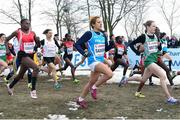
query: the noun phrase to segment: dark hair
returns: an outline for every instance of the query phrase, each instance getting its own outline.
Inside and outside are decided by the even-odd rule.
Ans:
[[[47,29],[43,31],[43,34],[47,34],[49,31],[52,31],[52,29]]]
[[[114,35],[115,34],[111,34],[109,38],[111,39]]]
[[[147,27],[151,26],[151,24],[155,21],[151,20],[147,20],[149,21],[145,21],[147,22],[142,25],[144,25],[146,29],[145,28],[145,32],[147,32]]]
[[[22,20],[21,18],[20,24],[21,24],[25,21],[29,19],[24,18]]]
[[[90,22],[90,26],[93,28],[93,24],[95,24],[97,19],[101,17],[98,16],[95,16],[91,18]]]
[[[167,33],[164,32],[160,33],[160,39],[162,39],[166,34]]]
[[[122,40],[121,37],[122,36],[119,36],[115,37],[115,39],[116,41],[121,40]]]
[[[65,35],[65,39],[66,38],[71,35],[68,33],[66,33]]]
[[[54,36],[59,36],[59,34],[54,34]]]
[[[0,37],[1,37],[6,34],[3,33],[0,33]]]
[[[155,34],[159,39],[160,37],[160,31],[159,27],[156,27],[154,35]]]

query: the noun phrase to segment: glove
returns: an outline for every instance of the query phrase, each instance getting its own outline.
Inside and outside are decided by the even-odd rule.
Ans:
[[[86,57],[88,57],[92,54],[88,52],[88,51],[86,52],[85,52],[83,56]]]

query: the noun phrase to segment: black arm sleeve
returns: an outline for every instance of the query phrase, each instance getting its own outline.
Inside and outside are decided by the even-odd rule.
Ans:
[[[135,47],[135,46],[137,43],[141,43],[144,44],[145,42],[145,35],[143,34],[140,36],[135,40],[130,43],[129,46],[133,51],[134,53],[135,51],[136,55],[140,55],[140,53]]]
[[[60,48],[61,50],[61,48],[58,42],[56,42],[58,41],[54,39],[55,43],[59,50]]]

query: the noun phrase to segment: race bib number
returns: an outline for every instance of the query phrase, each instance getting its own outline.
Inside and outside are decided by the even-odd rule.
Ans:
[[[73,47],[69,47],[68,49],[67,47],[67,53],[68,55],[73,54]]]
[[[105,45],[103,44],[96,44],[95,46],[94,44],[95,54],[97,56],[104,56],[105,49]]]
[[[52,46],[49,45],[47,49],[48,49],[48,54],[53,55],[57,54],[56,53],[56,46],[50,45]]]
[[[124,49],[122,48],[118,48],[118,54],[121,55],[124,53]]]
[[[27,53],[33,53],[35,44],[34,42],[27,42],[29,43],[24,43],[24,51]]]
[[[147,42],[149,51],[149,53],[153,53],[158,51],[158,42],[156,41],[152,42]]]

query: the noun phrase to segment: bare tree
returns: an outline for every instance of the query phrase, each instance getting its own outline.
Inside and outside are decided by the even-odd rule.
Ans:
[[[124,17],[124,22],[125,20],[124,26],[126,33],[129,39],[130,38],[136,37],[140,34],[143,33],[143,21],[145,13],[148,9],[149,7],[147,5],[149,1],[145,0],[143,1],[141,1],[137,4],[136,9],[130,12]]]
[[[88,13],[88,18],[90,19],[91,14],[90,9],[90,5],[89,0],[87,0]],[[89,28],[91,31],[91,26],[89,24]]]
[[[56,31],[58,35],[59,34],[62,39],[62,31],[61,27],[62,23],[62,19],[64,16],[64,11],[66,11],[66,6],[64,5],[66,5],[64,0],[53,0],[53,4],[51,9],[49,10],[50,9],[46,10],[45,10],[41,13],[44,14],[46,17],[51,18],[49,20],[53,21],[56,27]]]
[[[31,14],[33,3],[35,0],[28,0],[27,3],[28,3],[27,5],[25,1],[24,0],[22,4],[22,1],[18,0],[17,1],[13,0],[13,2],[12,7],[9,8],[12,8],[8,11],[1,9],[0,10],[0,14],[1,14],[7,17],[10,21],[8,22],[0,22],[6,24],[12,23],[10,24],[18,24],[16,23],[20,24],[19,21],[24,18],[28,18],[31,22],[32,18],[32,15]],[[29,14],[26,14],[27,13]]]
[[[178,26],[177,22],[180,16],[179,10],[180,6],[178,5],[177,0],[171,0],[171,2],[170,2],[167,0],[158,0],[158,4],[161,10],[161,12],[168,26],[170,31],[170,34],[172,37],[174,29]]]
[[[128,14],[126,13],[128,13],[134,10],[135,9],[136,9],[137,4],[142,0],[97,0],[100,6],[101,12],[101,16],[102,14],[104,26],[106,31],[109,29],[109,33],[112,34],[114,29],[122,18]]]
[[[66,1],[66,7],[67,11],[66,11],[64,16],[63,19],[63,23],[65,24],[63,24],[66,28],[68,33],[74,34],[75,37],[77,37],[79,32],[82,31],[82,24],[86,23],[89,19],[89,17],[83,16],[87,14],[88,13],[83,11],[87,11],[86,3],[79,4],[80,1],[78,0],[74,0],[70,2]]]

